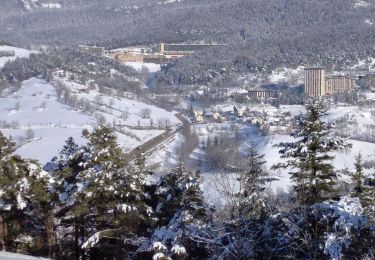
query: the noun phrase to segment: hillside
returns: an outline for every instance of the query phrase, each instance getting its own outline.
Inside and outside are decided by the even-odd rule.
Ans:
[[[5,0],[1,13],[0,25],[5,29],[0,32],[0,38],[23,46],[58,45],[74,45],[86,43],[113,48],[142,44],[152,44],[160,42],[211,42],[226,43],[226,46],[203,51],[192,56],[181,59],[163,70],[159,75],[159,81],[171,84],[204,84],[225,81],[233,82],[238,75],[249,73],[261,73],[270,74],[273,70],[283,67],[295,68],[301,65],[318,65],[339,70],[354,64],[360,60],[375,56],[373,43],[375,39],[375,1],[339,0],[328,1],[316,0],[294,0],[290,1],[280,0],[265,1],[259,0],[251,1],[241,0],[225,1],[207,0],[161,1],[139,0],[83,1],[71,0],[38,1],[20,0],[15,4],[13,0]]]
[[[0,98],[0,129],[5,135],[10,136],[17,142],[18,148],[16,153],[28,158],[36,159],[43,163],[47,163],[62,146],[66,138],[71,136],[80,144],[84,143],[81,134],[83,129],[92,129],[99,124],[110,124],[116,128],[120,144],[124,151],[128,152],[143,143],[163,133],[166,119],[170,127],[174,127],[180,123],[173,114],[157,107],[125,98],[115,98],[98,93],[94,90],[89,93],[82,92],[73,88],[80,85],[66,83],[66,85],[77,98],[82,102],[92,103],[93,112],[84,111],[83,106],[74,108],[64,102],[52,85],[41,79],[31,78],[30,80],[24,81],[21,88],[15,92]],[[146,119],[141,116],[141,112],[146,109],[150,110],[150,114]],[[150,129],[150,120],[154,121],[155,127]],[[100,96],[100,105],[94,102]],[[164,125],[158,128],[158,124]],[[109,108],[107,104],[111,104]]]
[[[4,57],[0,57],[0,69],[4,66],[6,62],[15,60],[17,58],[27,58],[32,53],[36,53],[31,51],[30,51],[20,48],[9,46],[1,46],[0,44],[0,52],[8,52],[12,55],[10,56]]]

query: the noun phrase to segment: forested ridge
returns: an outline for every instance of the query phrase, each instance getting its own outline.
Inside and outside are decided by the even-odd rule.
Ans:
[[[206,50],[189,57],[179,60],[165,69],[159,78],[170,84],[186,84],[205,83],[222,74],[267,72],[282,66],[319,65],[334,69],[341,69],[362,59],[374,56],[375,18],[375,1],[335,0],[331,1],[315,0],[290,1],[282,0],[263,1],[259,0],[247,1],[243,0],[225,1],[207,0],[203,1],[189,0],[172,2],[168,1],[153,2],[144,0],[78,1],[73,0],[53,1],[61,4],[61,8],[54,9],[34,7],[26,11],[19,2],[6,0],[2,9],[0,23],[4,29],[0,33],[0,38],[21,45],[37,44],[60,45],[94,44],[112,48],[141,44],[152,44],[160,42],[207,42],[226,43],[225,47]],[[225,73],[221,69],[225,67]]]

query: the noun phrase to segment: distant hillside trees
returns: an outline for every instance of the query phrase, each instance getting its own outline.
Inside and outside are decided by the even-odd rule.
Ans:
[[[248,1],[244,0],[225,1],[209,0],[202,1],[198,0],[167,2],[162,4],[149,0],[115,0],[107,1],[95,0],[67,1],[55,0],[63,4],[61,9],[49,9],[37,8],[27,12],[22,9],[22,5],[11,0],[4,0],[1,12],[4,17],[0,23],[3,28],[12,28],[0,31],[0,38],[22,45],[74,46],[84,43],[103,46],[109,49],[135,45],[154,44],[161,42],[190,42],[223,43],[228,45],[201,51],[191,56],[183,58],[165,67],[158,77],[159,84],[203,84],[212,83],[228,75],[246,73],[267,73],[279,67],[296,67],[300,65],[318,65],[339,70],[351,65],[361,59],[375,56],[373,46],[375,30],[371,23],[374,19],[375,5],[370,1],[362,6],[351,0],[334,0],[330,1],[310,0],[271,0],[267,1],[259,0]]]
[[[142,75],[132,68],[121,64],[108,58],[100,57],[72,48],[53,48],[38,54],[31,54],[29,58],[17,58],[16,60],[7,62],[0,71],[0,77],[9,81],[23,81],[32,77],[41,76],[46,79],[52,80],[52,71],[62,70],[65,76],[70,74],[73,81],[83,85],[87,84],[89,80],[93,80],[103,88],[123,91],[140,92]],[[117,72],[114,76],[112,72],[114,70]]]

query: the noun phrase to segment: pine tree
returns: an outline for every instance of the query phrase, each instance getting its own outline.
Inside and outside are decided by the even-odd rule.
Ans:
[[[264,168],[265,163],[264,159],[264,155],[259,155],[256,148],[256,144],[254,140],[251,139],[246,159],[247,166],[240,174],[238,179],[240,183],[240,190],[237,195],[239,198],[238,211],[240,219],[244,220],[257,219],[261,217],[263,213],[263,204],[262,193],[265,188],[266,179],[267,175]]]
[[[362,195],[361,201],[364,209],[365,214],[369,217],[370,222],[374,225],[375,225],[375,178],[369,181],[371,181],[372,185],[369,186]]]
[[[63,254],[67,257],[79,259],[88,254],[93,257],[100,257],[104,255],[112,255],[117,257],[123,245],[122,239],[126,238],[125,234],[136,235],[145,231],[152,211],[145,203],[144,185],[148,177],[148,173],[145,169],[145,158],[140,155],[133,165],[128,165],[125,155],[117,142],[117,138],[113,130],[107,127],[100,127],[91,132],[83,131],[83,135],[87,140],[87,144],[80,147],[69,137],[58,156],[54,158],[47,168],[52,169],[51,175],[54,179],[55,201],[58,209],[57,214],[60,220],[61,232],[64,236],[63,244]],[[95,236],[100,238],[97,242],[104,237],[110,237],[118,242],[115,250],[104,246],[100,246],[91,242]]]
[[[182,184],[188,173],[185,169],[184,164],[180,163],[177,167],[171,171],[172,172],[161,177],[156,190],[156,195],[158,199],[158,204],[156,208],[156,215],[158,219],[157,225],[162,226],[167,225],[173,217],[175,213],[179,208],[182,200],[183,187],[180,186],[181,182]]]
[[[297,199],[301,204],[312,204],[333,197],[333,189],[337,177],[334,171],[332,152],[351,146],[343,139],[331,136],[332,125],[324,121],[323,117],[327,115],[327,110],[321,101],[317,100],[310,100],[305,104],[306,114],[301,114],[297,119],[297,129],[290,135],[297,140],[293,142],[282,142],[275,146],[281,148],[279,152],[286,161],[273,166],[273,169],[282,168],[286,168],[290,169],[291,178],[293,181]]]
[[[12,154],[15,150],[15,143],[7,138],[0,132],[0,183],[1,191],[0,195],[1,227],[1,238],[0,238],[2,249],[13,251],[16,247],[16,240],[21,241],[28,237],[32,238],[31,244],[25,244],[24,250],[29,253],[46,254],[53,258],[55,251],[56,253],[53,224],[53,218],[51,218],[51,195],[48,188],[49,178],[35,161],[26,160],[17,155]]]
[[[208,256],[208,248],[204,238],[206,237],[208,228],[210,224],[210,208],[204,201],[203,194],[199,185],[199,172],[187,172],[181,163],[172,173],[162,177],[158,187],[159,203],[158,208],[160,224],[168,223],[156,229],[153,234],[149,243],[149,248],[154,254],[154,258],[159,259],[171,257],[174,259],[199,258],[203,258]]]
[[[364,182],[363,164],[361,152],[360,154],[359,152],[357,156],[355,156],[355,162],[354,167],[355,165],[355,171],[352,175],[352,178],[355,186],[354,187],[354,195],[360,197],[361,194],[365,191]]]
[[[117,241],[117,245],[121,248],[124,244],[121,240],[126,238],[127,234],[131,236],[138,235],[145,231],[144,227],[147,226],[151,209],[145,204],[145,193],[143,187],[143,183],[146,173],[144,169],[144,160],[139,158],[134,165],[128,165],[124,154],[118,144],[116,135],[113,130],[107,127],[100,127],[90,133],[86,130],[83,134],[88,140],[87,145],[82,148],[85,151],[83,157],[88,158],[83,166],[83,170],[76,176],[80,184],[74,196],[77,202],[73,210],[73,214],[85,216],[85,222],[89,224],[88,232],[90,236],[97,232],[98,237],[108,236]],[[96,245],[92,245],[90,251],[90,255],[116,254],[122,250],[117,247],[115,251],[111,253],[111,249],[103,246],[98,249]],[[122,235],[118,230],[125,230]]]
[[[353,196],[359,197],[363,208],[365,213],[369,218],[372,223],[375,223],[375,179],[367,178],[364,176],[363,163],[362,157],[360,153],[355,157],[355,171],[352,175],[352,179],[354,183],[354,189]]]
[[[265,201],[263,193],[267,179],[267,174],[264,168],[264,155],[260,155],[257,151],[255,141],[251,139],[243,167],[236,175],[237,184],[234,188],[236,192],[230,191],[228,195],[230,202],[230,210],[228,218],[224,221],[223,225],[225,229],[224,235],[221,241],[227,241],[227,245],[220,247],[225,248],[220,254],[222,258],[231,258],[235,257],[247,259],[254,259],[253,248],[255,244],[256,236],[255,227],[261,225],[266,218]]]
[[[78,178],[81,183],[85,184],[83,188],[77,192],[76,196],[82,206],[77,208],[78,211],[85,211],[92,216],[97,230],[101,230],[108,226],[110,223],[114,223],[114,217],[122,212],[129,213],[136,211],[132,203],[127,204],[125,201],[131,202],[132,200],[136,200],[136,193],[132,193],[136,188],[134,185],[134,177],[126,171],[125,156],[117,143],[117,137],[111,129],[106,127],[99,127],[91,133],[85,132],[82,134],[88,139],[87,150],[87,155],[88,159],[83,171],[79,173]]]
[[[79,259],[83,254],[79,244],[86,238],[87,232],[87,224],[85,220],[85,214],[74,210],[80,205],[75,196],[81,184],[79,179],[77,177],[80,172],[84,170],[84,166],[87,161],[87,155],[84,147],[80,147],[75,143],[74,138],[70,137],[65,140],[65,144],[59,152],[60,153],[44,166],[44,169],[49,172],[53,179],[52,187],[53,193],[53,202],[55,209],[55,215],[59,220],[59,232],[62,238],[59,242],[61,255],[66,257]]]

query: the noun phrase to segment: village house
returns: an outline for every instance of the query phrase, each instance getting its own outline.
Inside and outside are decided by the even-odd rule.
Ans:
[[[196,115],[195,118],[195,122],[198,123],[203,123],[204,122],[204,118],[203,115]]]
[[[194,122],[199,123],[203,123],[204,121],[204,116],[203,111],[195,110],[193,110],[194,120]]]
[[[247,111],[245,107],[237,107],[235,106],[233,107],[234,113],[237,117],[241,117],[247,114]]]

